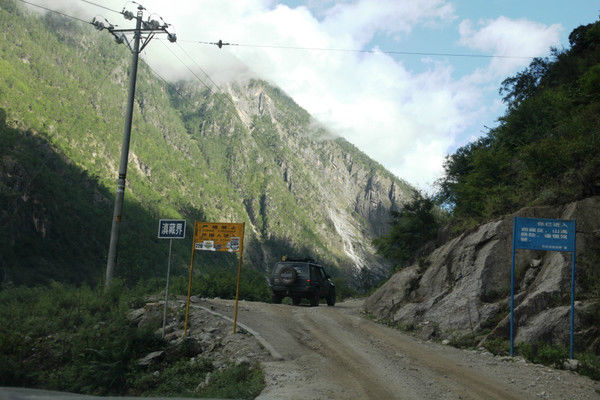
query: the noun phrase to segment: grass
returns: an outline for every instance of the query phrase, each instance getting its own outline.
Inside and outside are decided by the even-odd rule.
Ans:
[[[0,386],[30,387],[94,395],[135,395],[152,396],[156,395],[234,398],[253,398],[264,388],[264,377],[258,365],[228,365],[223,369],[217,370],[210,359],[200,358],[190,361],[193,354],[184,342],[174,349],[151,330],[139,328],[128,321],[126,315],[130,309],[143,303],[141,297],[147,294],[149,289],[143,285],[129,289],[116,280],[107,293],[102,287],[91,288],[87,286],[77,287],[54,283],[48,287],[28,288],[24,287],[4,288],[0,292],[0,320],[5,321],[0,328]],[[139,366],[136,361],[153,351],[168,350],[164,360],[149,367]],[[209,372],[213,375],[208,385],[195,391]]]

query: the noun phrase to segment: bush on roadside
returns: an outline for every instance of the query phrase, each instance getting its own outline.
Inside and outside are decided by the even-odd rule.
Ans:
[[[532,344],[526,343],[519,343],[516,347],[516,352],[529,361],[534,363],[541,364],[558,368],[562,368],[564,361],[568,360],[569,355],[567,349],[563,346],[544,343],[536,343]]]
[[[4,322],[0,327],[0,386],[30,387],[95,395],[147,395],[162,394],[171,396],[181,394],[200,396],[205,392],[192,393],[208,372],[213,371],[212,361],[203,359],[190,363],[189,354],[182,352],[179,359],[170,359],[150,368],[138,365],[137,361],[152,351],[166,350],[168,344],[150,330],[140,328],[128,321],[127,314],[131,308],[144,303],[143,296],[151,294],[145,290],[156,287],[153,283],[141,284],[130,290],[116,279],[107,293],[102,286],[92,288],[87,286],[75,287],[53,282],[49,287],[25,287],[3,288],[0,292],[0,319]],[[265,385],[260,369],[230,367],[214,375],[224,374],[241,379],[227,391],[218,392],[220,397],[246,398],[251,393],[258,394]],[[219,379],[205,389],[220,387]]]
[[[585,353],[578,356],[578,359],[580,363],[577,371],[581,374],[589,377],[595,380],[600,381],[600,360],[598,356],[592,353]]]

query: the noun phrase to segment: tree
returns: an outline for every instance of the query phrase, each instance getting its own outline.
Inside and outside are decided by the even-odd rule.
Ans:
[[[397,263],[397,267],[403,267],[408,262],[414,259],[419,249],[432,240],[436,238],[438,229],[440,226],[438,219],[435,215],[436,209],[434,200],[430,197],[424,196],[420,193],[416,193],[414,199],[408,203],[399,211],[391,211],[392,220],[390,231],[373,242],[379,254]]]

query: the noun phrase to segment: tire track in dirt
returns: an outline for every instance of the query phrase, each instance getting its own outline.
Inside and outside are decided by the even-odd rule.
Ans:
[[[256,331],[282,355],[285,360],[262,362],[267,386],[257,400],[308,400],[385,399],[414,400],[426,399],[447,400],[527,400],[536,398],[559,399],[597,399],[594,386],[584,378],[564,371],[554,372],[543,367],[517,362],[513,363],[474,351],[466,351],[418,340],[399,331],[366,319],[360,313],[362,300],[354,300],[331,307],[309,307],[247,302],[240,302],[239,319]],[[226,314],[232,312],[233,302],[219,299],[205,300],[208,305]],[[574,395],[565,397],[566,392]]]
[[[346,329],[352,329],[356,332],[369,337],[383,352],[391,354],[400,353],[410,360],[410,364],[414,367],[417,366],[422,373],[429,375],[429,379],[435,381],[437,386],[441,386],[454,393],[457,398],[478,400],[479,399],[502,400],[523,400],[532,398],[529,394],[517,391],[513,388],[507,388],[506,384],[498,382],[482,375],[478,371],[464,367],[422,346],[414,339],[382,325],[357,317],[352,320],[349,316],[344,317],[335,313],[331,315]]]

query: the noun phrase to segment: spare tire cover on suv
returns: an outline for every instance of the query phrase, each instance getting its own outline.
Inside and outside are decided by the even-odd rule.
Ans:
[[[291,266],[285,266],[280,270],[279,274],[279,278],[284,285],[288,286],[292,285],[295,281],[297,276],[296,270]]]

